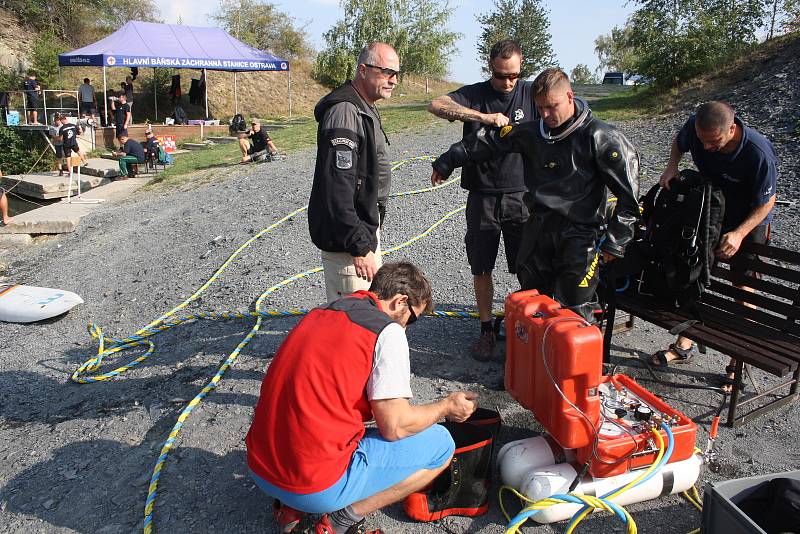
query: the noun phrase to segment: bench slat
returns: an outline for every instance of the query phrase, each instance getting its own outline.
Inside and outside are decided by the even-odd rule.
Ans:
[[[741,250],[777,260],[791,263],[796,265],[800,265],[800,253],[786,249],[781,248],[770,245],[766,245],[749,242],[742,243]]]
[[[754,343],[765,348],[779,359],[791,366],[800,363],[800,345],[797,338],[783,332],[777,332],[762,325],[748,321],[749,324],[742,324],[741,320],[732,314],[715,309],[704,307],[701,312],[703,318],[706,324],[722,330],[728,335],[735,338],[739,338],[748,343]]]
[[[800,284],[800,271],[771,264],[758,259],[746,261],[743,265],[745,265],[747,269],[786,281]],[[730,265],[729,260],[717,260],[721,263],[728,265]]]
[[[704,325],[699,323],[686,330],[684,334],[688,337],[728,356],[756,366],[778,376],[783,376],[794,368],[797,364],[797,360],[788,363],[766,347],[762,340],[755,339],[753,342],[737,343],[729,337],[712,326]],[[661,327],[669,329],[685,321],[687,317],[672,311],[660,310],[654,310],[648,303],[629,298],[623,296],[618,299],[618,307]]]
[[[789,332],[791,334],[800,336],[800,325],[794,322],[764,312],[759,310],[738,305],[734,302],[710,293],[703,293],[700,301],[704,304],[712,306],[722,310],[731,312],[738,316],[772,327],[779,331]]]
[[[763,279],[759,279],[736,273],[730,270],[719,267],[714,267],[711,272],[712,277],[723,279],[737,285],[750,287],[759,291],[783,298],[792,301],[796,299],[798,295],[797,290],[789,286],[783,285]]]
[[[759,308],[768,310],[780,315],[784,318],[800,315],[800,307],[752,292],[726,284],[720,282],[712,279],[711,285],[709,290],[734,299],[741,302],[746,302],[755,305]],[[701,300],[706,296],[705,292]],[[738,304],[736,301],[731,304]]]

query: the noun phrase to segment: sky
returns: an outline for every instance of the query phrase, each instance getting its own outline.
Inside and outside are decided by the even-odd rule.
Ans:
[[[597,66],[598,61],[594,51],[594,39],[600,35],[609,33],[614,26],[621,26],[636,7],[634,3],[624,0],[544,0],[543,4],[549,12],[551,40],[557,63],[568,73],[579,63],[587,64],[593,71]],[[451,0],[450,5],[455,8],[449,24],[450,28],[464,35],[456,44],[457,53],[451,60],[448,79],[462,83],[474,83],[484,79],[476,49],[480,26],[476,20],[476,15],[488,12],[493,4],[485,0]],[[267,0],[276,5],[279,10],[294,18],[296,26],[304,27],[314,48],[318,51],[324,47],[323,35],[342,15],[338,0]],[[155,0],[165,23],[175,23],[181,18],[184,24],[198,26],[212,25],[208,16],[217,9],[218,0]]]

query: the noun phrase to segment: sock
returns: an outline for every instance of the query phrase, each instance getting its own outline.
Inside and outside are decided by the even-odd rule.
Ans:
[[[482,320],[481,325],[481,333],[483,333],[487,331],[494,331],[493,324],[491,320],[484,322]]]
[[[330,513],[328,517],[332,526],[337,534],[345,534],[348,529],[359,522],[364,519],[364,516],[357,514],[353,511],[352,506],[348,505],[348,506],[334,512]]]

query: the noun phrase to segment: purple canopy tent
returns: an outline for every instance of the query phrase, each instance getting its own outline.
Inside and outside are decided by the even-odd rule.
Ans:
[[[94,43],[79,49],[59,55],[59,66],[103,66],[104,112],[107,117],[106,67],[163,67],[201,69],[207,84],[207,70],[232,71],[234,75],[235,112],[238,113],[238,98],[235,73],[245,71],[289,71],[289,62],[256,49],[234,38],[220,28],[190,26],[129,21],[114,33]],[[291,117],[291,75],[289,74],[288,86],[289,94],[289,114]],[[205,104],[205,113],[208,118],[208,100],[206,91]]]

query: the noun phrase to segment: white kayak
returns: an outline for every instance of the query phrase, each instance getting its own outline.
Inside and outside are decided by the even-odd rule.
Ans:
[[[22,285],[0,284],[0,321],[20,323],[28,323],[47,319],[65,313],[75,306],[84,302],[81,297],[74,293],[64,290]]]

